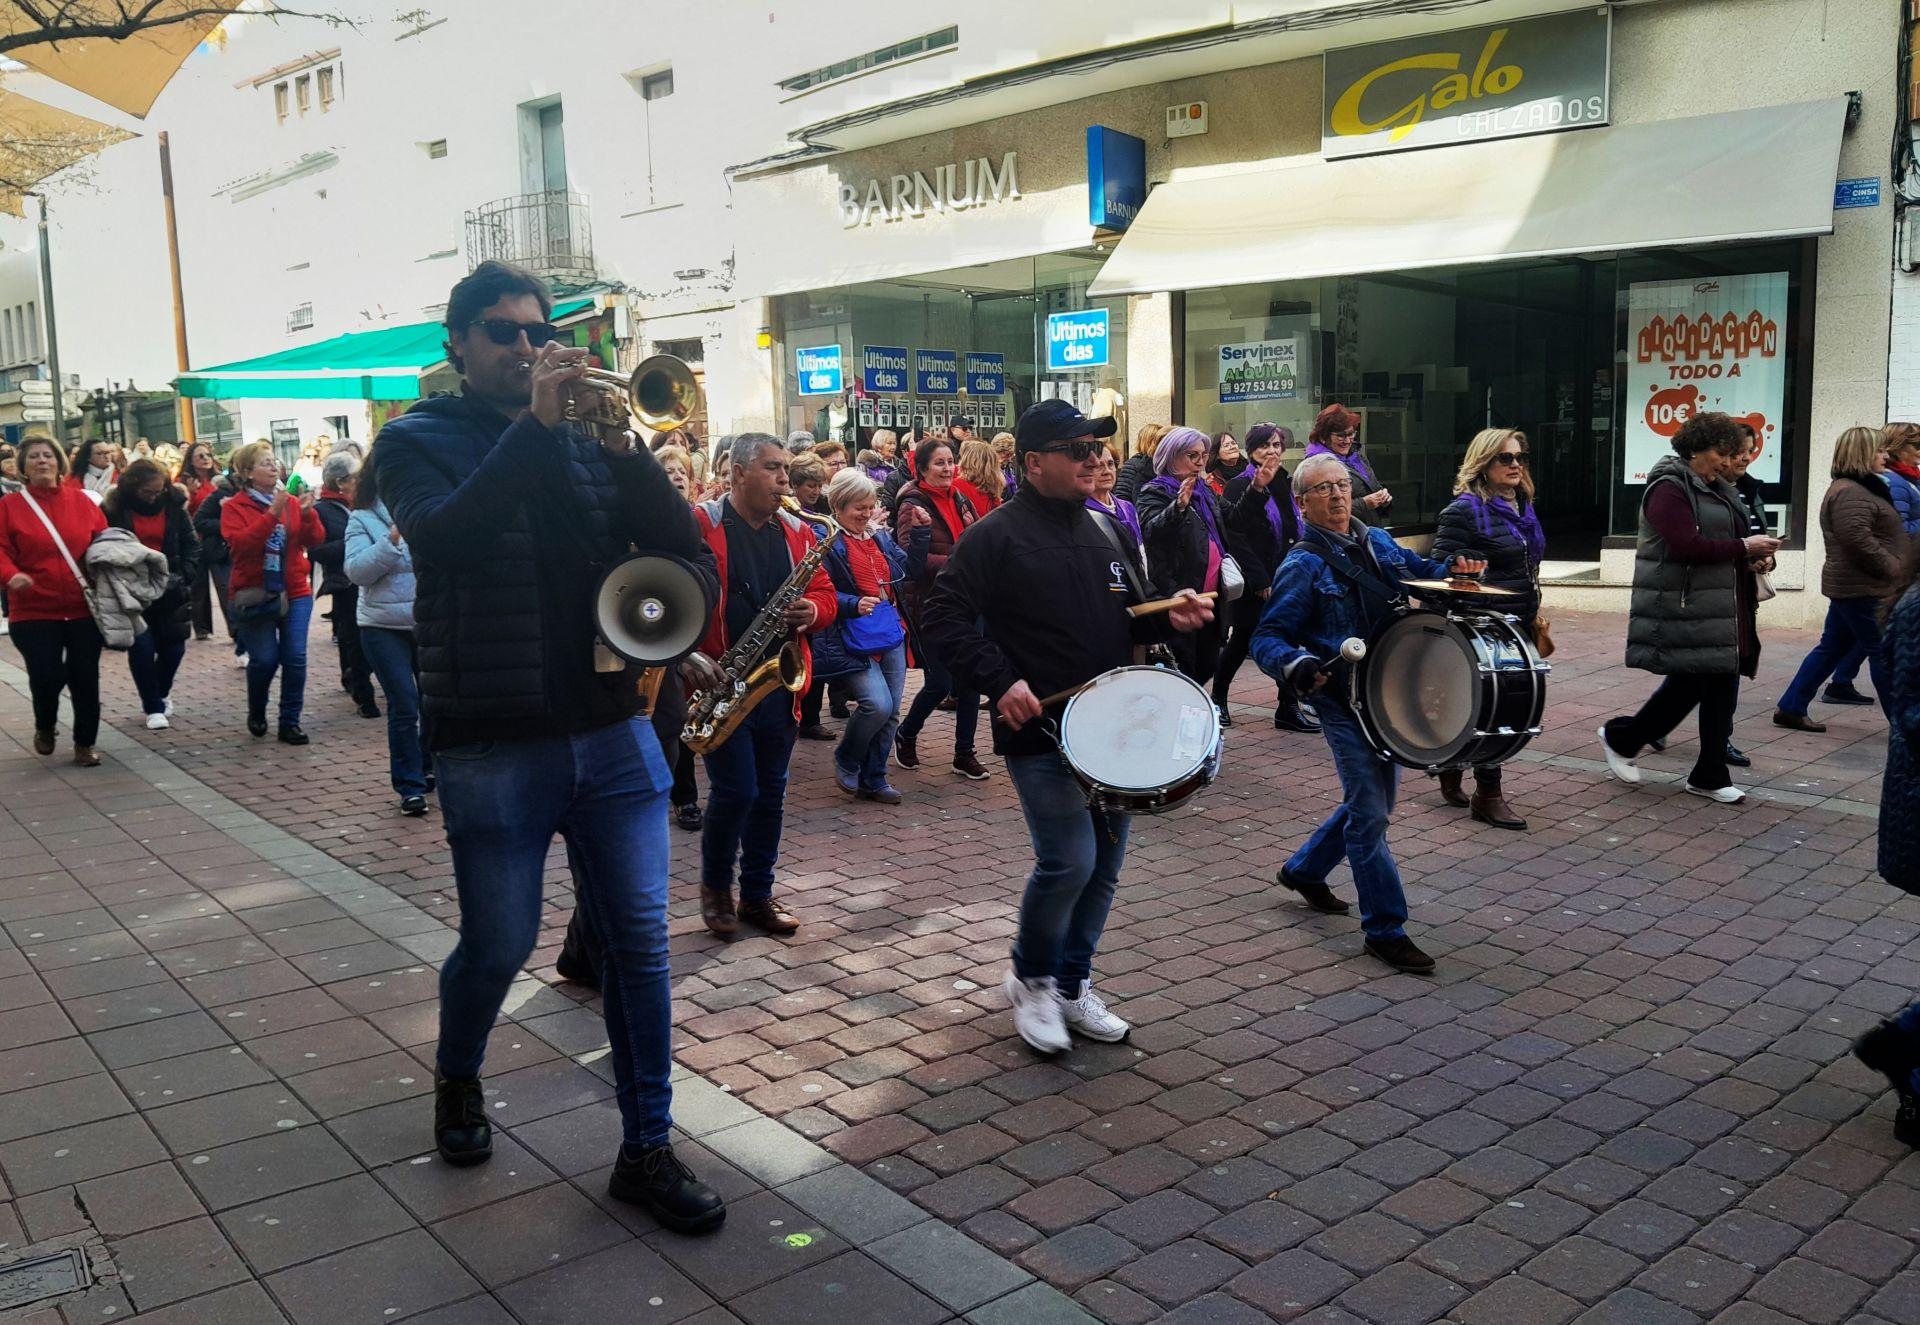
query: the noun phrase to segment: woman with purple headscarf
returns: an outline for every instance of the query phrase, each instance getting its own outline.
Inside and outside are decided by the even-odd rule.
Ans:
[[[1154,453],[1154,477],[1141,488],[1134,500],[1146,549],[1150,585],[1158,596],[1171,596],[1185,588],[1207,593],[1219,589],[1221,566],[1229,554],[1223,513],[1205,475],[1211,438],[1192,427],[1177,427],[1162,437]],[[1216,672],[1225,614],[1217,612],[1212,621],[1195,632],[1181,634],[1170,644],[1183,673],[1202,685]]]
[[[1521,595],[1501,602],[1501,610],[1519,619],[1519,630],[1530,639],[1540,604],[1539,570],[1545,549],[1545,535],[1534,504],[1534,486],[1527,468],[1527,438],[1515,429],[1485,429],[1472,438],[1457,474],[1454,500],[1442,511],[1430,556],[1443,562],[1462,552],[1488,562],[1481,582]],[[1470,798],[1463,790],[1463,774],[1456,769],[1439,774],[1442,796],[1449,804],[1470,808],[1473,819],[1504,829],[1523,830],[1527,823],[1507,805],[1502,792],[1500,767],[1475,767],[1475,789]]]
[[[1249,653],[1252,636],[1268,599],[1274,573],[1299,536],[1298,512],[1292,499],[1289,474],[1280,464],[1283,453],[1294,444],[1289,429],[1262,421],[1247,430],[1244,440],[1249,466],[1226,484],[1220,500],[1229,550],[1240,566],[1247,583],[1242,597],[1225,610],[1229,618],[1226,641],[1211,686],[1223,726],[1231,726],[1228,705],[1231,682]],[[1304,715],[1293,687],[1280,684],[1273,724],[1281,730],[1317,732],[1318,725]]]

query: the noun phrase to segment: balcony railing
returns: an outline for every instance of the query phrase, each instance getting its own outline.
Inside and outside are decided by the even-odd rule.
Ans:
[[[512,263],[547,278],[588,281],[595,276],[588,201],[583,195],[567,191],[549,191],[513,196],[484,204],[465,213],[466,253],[470,269],[491,258]]]

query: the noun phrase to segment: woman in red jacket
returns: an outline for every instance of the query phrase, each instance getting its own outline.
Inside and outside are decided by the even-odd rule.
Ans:
[[[67,690],[73,709],[74,763],[85,768],[101,763],[95,749],[100,718],[99,663],[103,640],[93,621],[82,584],[60,548],[62,544],[75,566],[83,565],[87,546],[106,523],[96,502],[81,488],[67,485],[68,460],[51,438],[33,435],[21,445],[19,463],[27,487],[0,500],[0,580],[8,589],[12,637],[28,671],[35,727],[34,750],[44,756],[54,751],[60,692]],[[59,543],[48,533],[47,522],[59,533]]]
[[[229,587],[231,609],[247,653],[248,730],[257,738],[266,735],[266,705],[276,669],[282,673],[278,717],[278,740],[293,746],[310,742],[300,725],[307,668],[307,635],[313,605],[307,548],[325,541],[325,530],[311,505],[280,487],[280,468],[271,443],[262,441],[240,448],[232,459],[233,470],[245,486],[221,506],[221,532],[232,558]]]
[[[923,671],[923,684],[895,734],[895,758],[901,768],[918,768],[917,738],[925,722],[943,698],[952,693],[956,702],[953,771],[973,781],[990,776],[977,759],[974,746],[979,710],[979,695],[961,690],[939,660],[929,655],[917,640],[920,607],[934,579],[966,529],[974,523],[978,515],[968,498],[956,488],[957,466],[954,445],[945,438],[927,438],[913,452],[915,480],[900,489],[895,516],[895,537],[908,546],[918,527],[928,542],[923,575],[904,584],[901,595],[907,611],[910,640]]]

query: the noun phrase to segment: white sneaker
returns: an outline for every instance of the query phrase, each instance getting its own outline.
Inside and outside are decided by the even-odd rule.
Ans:
[[[170,722],[165,713],[155,713],[147,716],[146,725],[149,730],[158,730],[170,728]]]
[[[1687,793],[1716,801],[1723,804],[1735,804],[1744,800],[1745,792],[1736,786],[1731,785],[1715,790],[1699,788],[1689,782],[1684,784],[1684,789]]]
[[[248,665],[248,658],[243,654],[233,655],[232,664],[235,668],[245,669]]]
[[[170,719],[174,711],[174,704],[170,697],[163,699],[163,714]]]
[[[1061,1016],[1068,1029],[1090,1039],[1106,1043],[1114,1043],[1124,1040],[1130,1034],[1131,1026],[1112,1012],[1095,992],[1091,980],[1083,983],[1081,995],[1075,999],[1069,999],[1055,991]]]
[[[1015,1029],[1022,1039],[1038,1052],[1048,1056],[1062,1052],[1071,1047],[1071,1040],[1062,1017],[1061,1006],[1051,976],[1022,980],[1010,970],[1003,981],[1003,989],[1013,1010]]]
[[[7,636],[10,632],[10,627],[8,619],[0,615],[0,636]]]
[[[1606,737],[1603,725],[1597,732],[1606,762],[1612,775],[1624,782],[1637,785],[1641,780],[1641,774],[1635,760],[1618,754],[1611,746]]]

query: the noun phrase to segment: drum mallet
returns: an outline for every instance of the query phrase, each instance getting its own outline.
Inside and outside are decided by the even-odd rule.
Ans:
[[[1188,601],[1214,601],[1218,595],[1214,590],[1193,595],[1183,595],[1145,602],[1126,608],[1129,617],[1136,618],[1168,612]]]
[[[1367,646],[1363,640],[1351,636],[1341,643],[1336,658],[1323,660],[1308,655],[1296,661],[1287,671],[1289,682],[1298,693],[1305,695],[1313,691],[1319,678],[1330,675],[1338,663],[1355,664],[1367,656]]]

